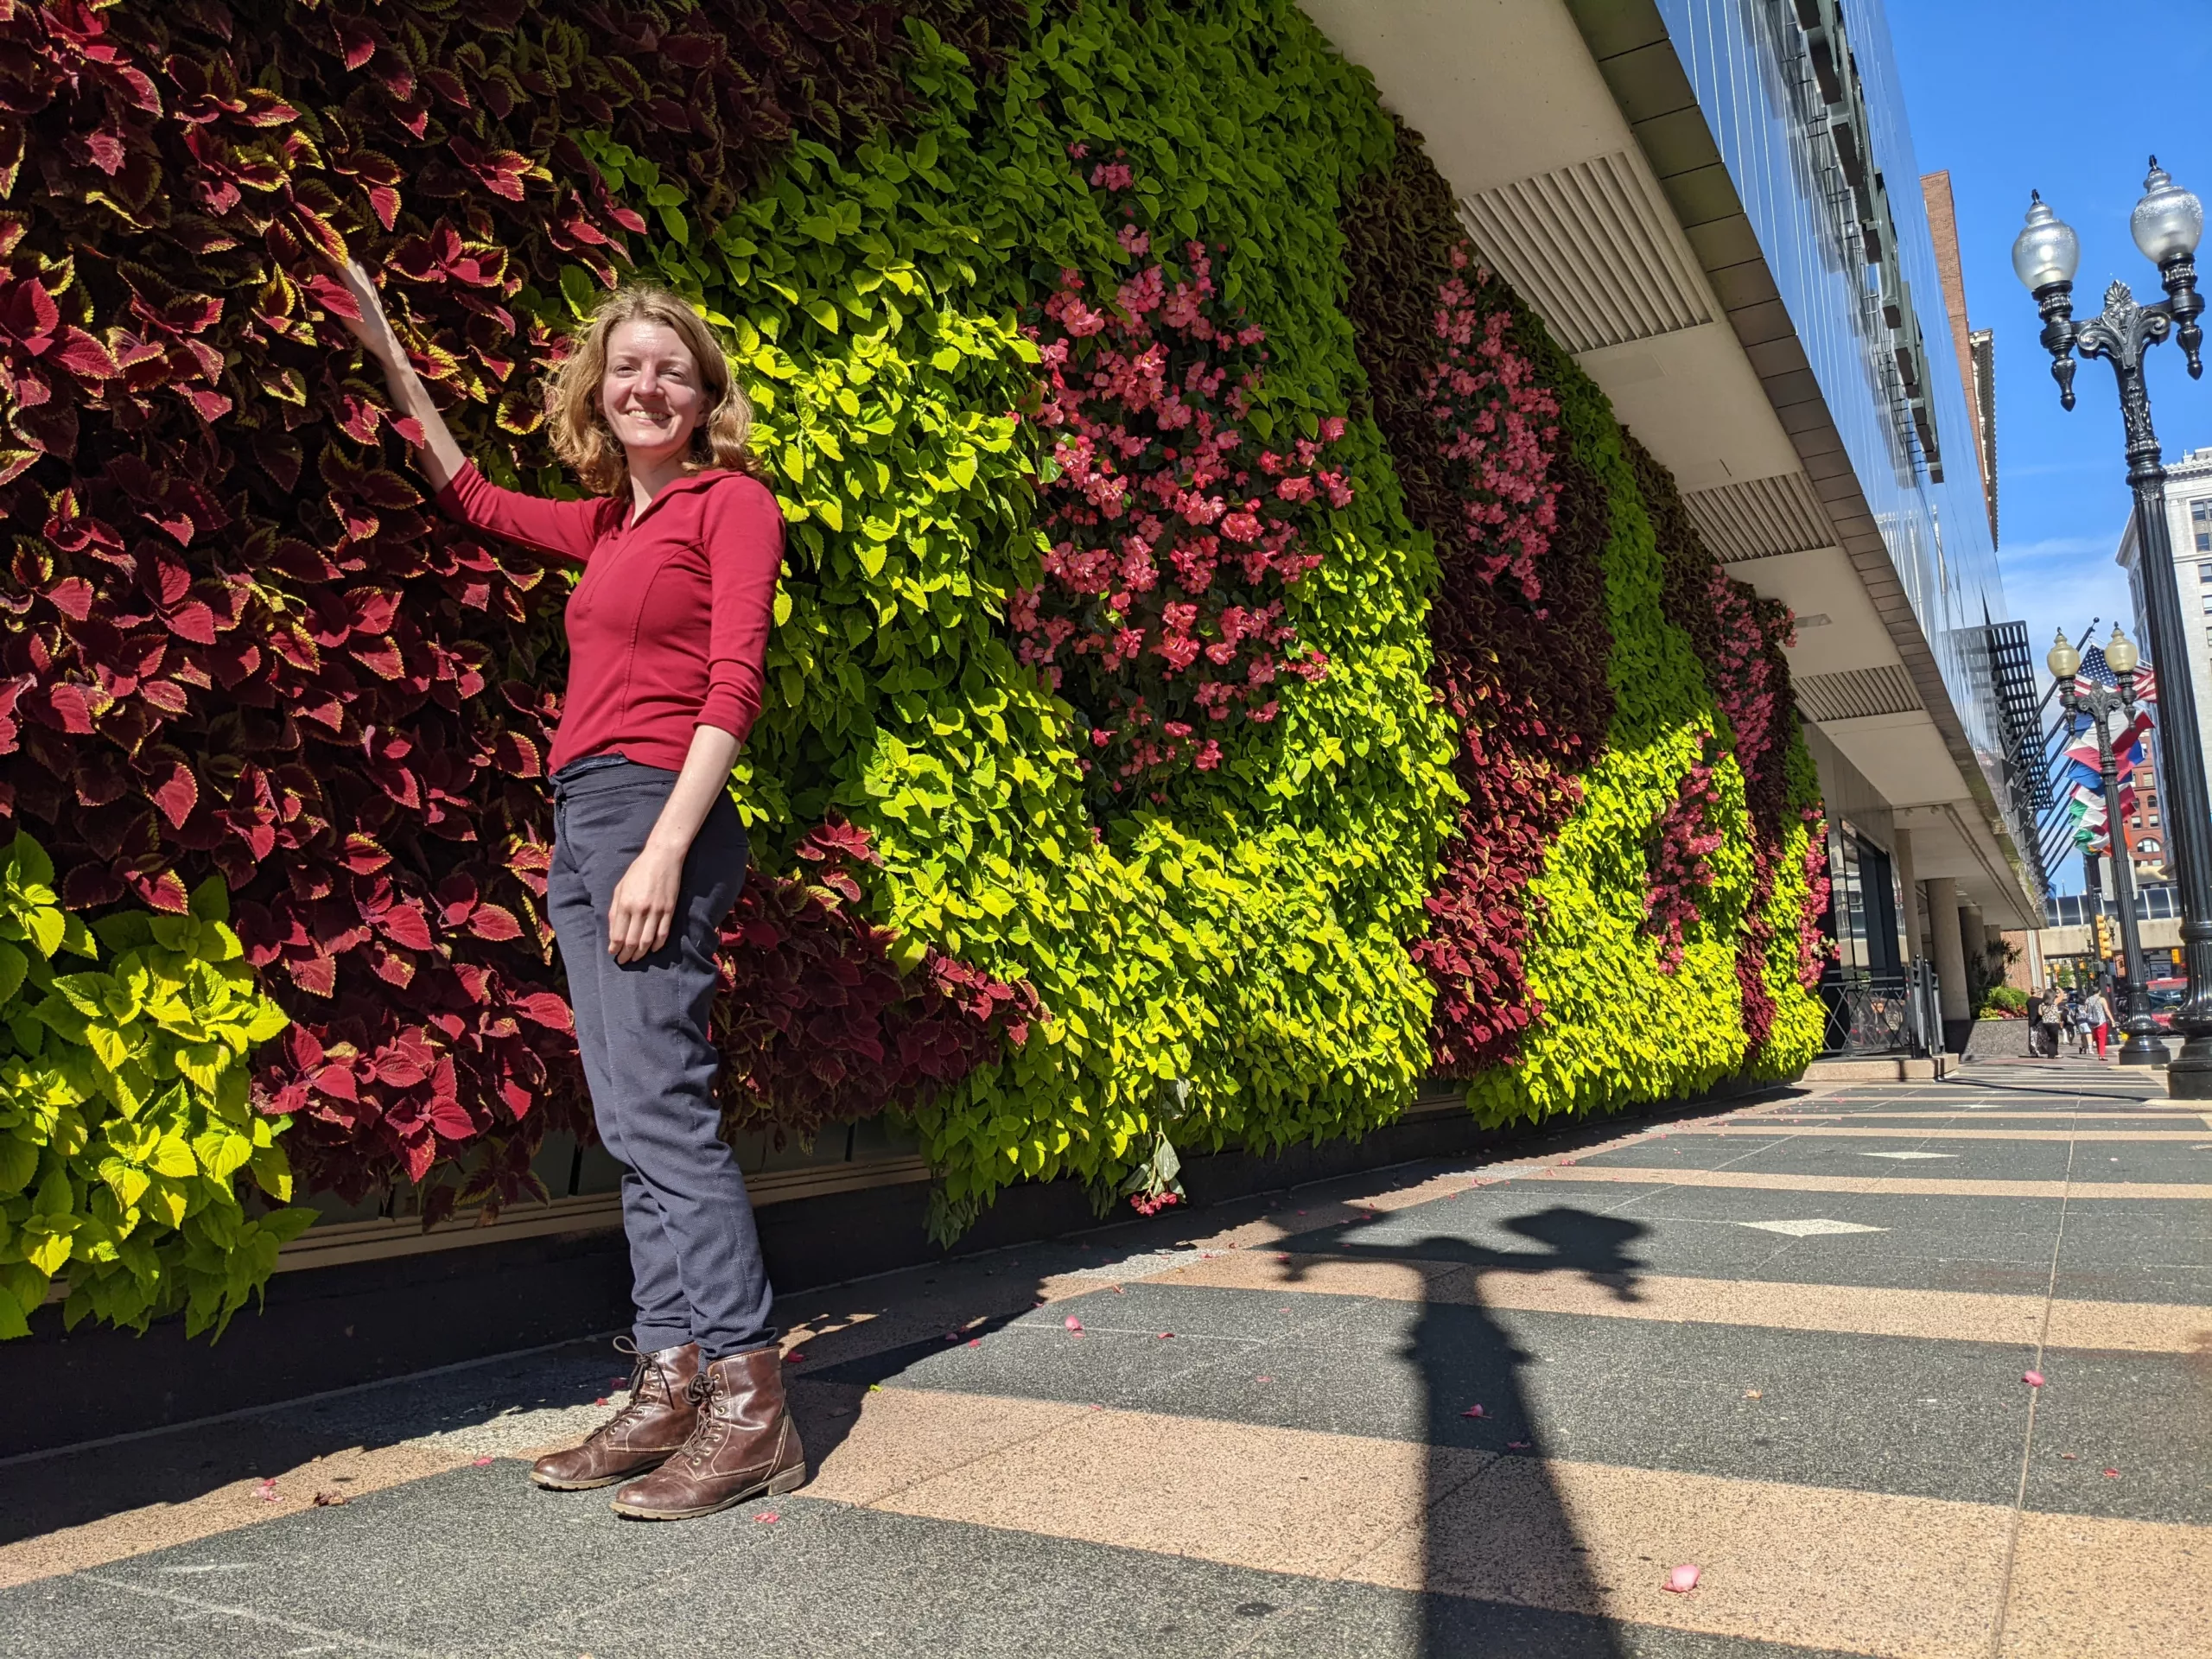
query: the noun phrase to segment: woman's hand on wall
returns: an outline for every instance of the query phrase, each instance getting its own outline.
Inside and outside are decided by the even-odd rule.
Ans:
[[[358,318],[336,314],[350,334],[370,357],[386,367],[407,362],[406,354],[384,309],[380,295],[371,279],[357,261],[350,259],[334,267],[335,274],[360,312]]]

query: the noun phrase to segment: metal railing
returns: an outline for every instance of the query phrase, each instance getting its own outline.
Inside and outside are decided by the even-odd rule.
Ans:
[[[1859,970],[1835,972],[1821,985],[1819,994],[1828,1013],[1824,1052],[1835,1056],[1906,1055],[1924,1058],[1941,1052],[1942,1026],[1938,984],[1931,964],[1921,960],[1897,972],[1878,974]]]

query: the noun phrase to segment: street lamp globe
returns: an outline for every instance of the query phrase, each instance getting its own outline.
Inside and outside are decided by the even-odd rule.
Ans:
[[[2080,251],[2077,235],[2033,191],[2026,220],[2012,247],[2012,261],[2018,278],[2034,294],[2057,283],[2070,283],[2078,264]]]
[[[2057,632],[2054,645],[2046,657],[2047,664],[2054,678],[2063,685],[2072,683],[2081,665],[2082,657],[2068,639],[2062,628]]]
[[[2126,676],[2133,673],[2139,663],[2139,654],[2134,644],[2125,636],[2119,626],[2115,625],[2110,639],[2104,647],[2103,654],[2107,666],[2117,676]]]
[[[2145,257],[2162,267],[2194,252],[2203,232],[2203,204],[2195,194],[2177,185],[2152,156],[2145,184],[2145,193],[2133,210],[2131,228],[2134,241]]]

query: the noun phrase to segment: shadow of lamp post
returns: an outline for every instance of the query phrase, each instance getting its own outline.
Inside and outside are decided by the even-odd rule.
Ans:
[[[2080,255],[2078,237],[2037,194],[2012,250],[2014,270],[2037,302],[2063,408],[2074,408],[2075,353],[2110,362],[2117,380],[2152,652],[2164,681],[2160,689],[2168,836],[2179,889],[2188,992],[2172,1022],[2186,1040],[2168,1069],[2170,1094],[2183,1098],[2212,1098],[2212,810],[2165,505],[2165,474],[2152,424],[2144,373],[2145,352],[2171,336],[2181,346],[2191,378],[2202,377],[2200,315],[2203,310],[2193,257],[2203,228],[2203,205],[2195,194],[2175,185],[2154,158],[2130,227],[2138,247],[2158,269],[2165,301],[2139,305],[2126,283],[2114,281],[2106,291],[2102,314],[2076,323],[2072,317],[2072,282]],[[2141,995],[2140,965],[2130,940],[2130,1002]]]
[[[2123,994],[2122,1043],[2117,1058],[2122,1065],[2165,1065],[2170,1058],[2149,1008],[2147,985],[2141,951],[2132,868],[2125,837],[2111,719],[2116,713],[2132,718],[2137,701],[2139,652],[2116,626],[2102,653],[2117,682],[2112,690],[2077,677],[2082,658],[2061,630],[2045,660],[2057,683],[2057,702],[2067,713],[2088,716],[2095,728],[2107,817],[2113,887],[2122,944]]]

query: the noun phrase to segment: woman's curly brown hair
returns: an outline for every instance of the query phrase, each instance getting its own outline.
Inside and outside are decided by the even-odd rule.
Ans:
[[[651,283],[627,282],[608,295],[581,330],[569,355],[556,365],[547,384],[546,402],[550,442],[556,456],[574,470],[587,490],[601,494],[616,494],[627,477],[626,453],[606,420],[600,399],[610,338],[616,327],[635,320],[663,324],[682,338],[699,370],[708,411],[693,434],[691,467],[738,471],[758,476],[758,467],[747,448],[753,413],[711,328],[690,305],[670,289]]]

